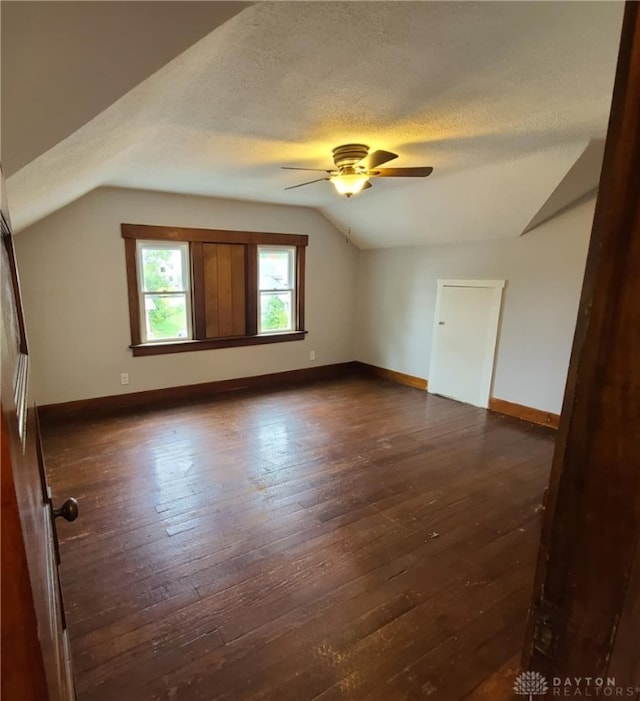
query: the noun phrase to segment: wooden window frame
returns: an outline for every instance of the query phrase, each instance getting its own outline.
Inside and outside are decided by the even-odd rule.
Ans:
[[[303,340],[307,332],[304,327],[305,275],[305,256],[308,235],[157,226],[122,223],[121,228],[125,249],[131,340],[130,348],[134,356],[144,356],[266,344]],[[190,254],[192,326],[193,338],[177,341],[143,343],[141,334],[140,297],[138,273],[137,240],[188,242]],[[241,244],[246,246],[246,309],[247,333],[241,336],[206,338],[204,259],[204,243],[225,244]],[[295,248],[295,330],[291,331],[258,334],[258,246],[279,246]]]

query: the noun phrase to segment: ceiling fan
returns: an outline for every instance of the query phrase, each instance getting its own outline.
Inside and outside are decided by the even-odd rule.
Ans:
[[[398,154],[378,149],[369,155],[369,146],[362,144],[346,144],[332,149],[335,168],[330,170],[321,169],[290,167],[282,166],[283,169],[324,172],[327,176],[285,188],[289,190],[322,181],[330,181],[338,193],[349,197],[364,190],[372,187],[371,178],[380,177],[426,177],[432,173],[433,167],[383,168],[377,167],[398,157]]]

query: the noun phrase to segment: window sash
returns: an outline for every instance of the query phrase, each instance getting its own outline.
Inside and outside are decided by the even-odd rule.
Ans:
[[[136,248],[136,257],[139,297],[140,329],[141,343],[152,344],[188,341],[193,339],[193,324],[192,301],[190,270],[190,247],[188,242],[177,242],[138,240]],[[185,298],[186,336],[169,336],[157,339],[149,338],[147,324],[147,312],[146,305],[147,297],[159,297],[157,296]],[[144,268],[144,250],[179,250],[181,257],[181,276],[183,287],[179,289],[166,290],[145,290]]]
[[[268,334],[290,332],[295,330],[296,321],[295,318],[295,291],[292,289],[278,289],[274,290],[260,290],[258,293],[258,334]],[[280,297],[278,296],[288,297],[288,325],[285,327],[280,327],[276,329],[270,328],[263,328],[262,323],[262,302],[263,298],[274,297]]]
[[[272,246],[258,246],[257,253],[258,258],[257,265],[257,282],[258,292],[295,291],[296,263],[296,248],[289,246],[270,245]],[[271,253],[281,253],[286,252],[288,255],[288,286],[282,287],[277,287],[273,288],[260,286],[261,277],[260,266],[262,253]]]
[[[163,343],[181,341],[187,341],[192,339],[192,331],[191,327],[189,293],[187,292],[176,292],[162,293],[153,292],[149,293],[144,293],[142,311],[142,329],[144,338],[146,343]],[[179,298],[182,302],[184,299],[185,313],[185,335],[164,336],[160,338],[151,338],[148,333],[147,316],[147,306],[146,304],[147,298],[159,298]]]
[[[137,262],[139,291],[146,293],[155,293],[160,294],[174,292],[188,293],[190,289],[190,283],[189,266],[190,256],[189,243],[185,242],[174,242],[138,240],[136,254]],[[181,258],[181,276],[184,288],[180,289],[165,290],[159,289],[145,289],[144,266],[144,250],[176,250],[180,252]]]
[[[269,246],[257,246],[257,291],[258,305],[257,334],[261,335],[290,332],[296,330],[297,323],[296,314],[297,301],[296,296],[296,248],[291,246],[271,245]],[[261,258],[263,253],[287,253],[287,285],[278,287],[262,287],[260,283],[262,278],[261,269]],[[286,327],[281,327],[276,329],[263,327],[262,303],[265,298],[279,296],[288,297],[288,323]]]

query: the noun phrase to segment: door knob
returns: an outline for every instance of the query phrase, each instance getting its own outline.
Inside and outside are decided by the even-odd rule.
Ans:
[[[65,500],[61,507],[57,509],[53,509],[54,518],[62,517],[67,521],[72,522],[78,517],[79,511],[79,505],[77,499],[70,497]]]

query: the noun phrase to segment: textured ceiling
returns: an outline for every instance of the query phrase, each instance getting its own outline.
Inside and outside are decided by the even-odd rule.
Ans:
[[[317,207],[364,247],[519,236],[592,139],[605,135],[622,14],[621,2],[443,2],[263,2],[248,8],[195,44],[62,142],[16,173],[8,182],[10,207],[17,230],[103,184]],[[331,147],[353,140],[400,153],[393,166],[433,165],[436,173],[425,180],[376,180],[373,188],[349,202],[325,182],[286,192],[283,188],[314,176],[279,170],[280,165],[329,167]]]
[[[2,20],[2,164],[5,175],[10,175],[83,125],[136,85],[205,35],[247,6],[241,2],[200,2],[182,1],[144,2],[129,0],[125,3],[116,1],[3,1],[0,5]]]

